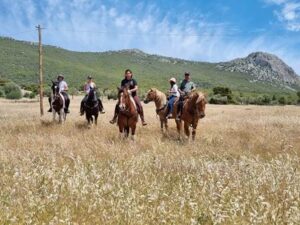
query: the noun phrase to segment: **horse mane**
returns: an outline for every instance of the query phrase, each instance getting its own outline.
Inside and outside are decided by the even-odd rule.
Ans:
[[[128,92],[128,88],[126,87],[122,89],[123,94],[129,95],[128,96],[126,104],[128,104],[129,107],[133,107],[133,109],[129,110],[133,113],[135,111],[137,111],[137,106],[133,98]]]
[[[149,90],[157,92],[156,93],[156,98],[160,101],[161,105],[165,105],[166,103],[166,95],[162,92],[155,88],[152,88]]]
[[[205,101],[206,97],[205,99],[205,94],[199,91],[195,90],[194,90],[190,92],[188,98],[189,98],[188,107],[189,112],[193,113],[194,111],[194,106],[202,101]]]

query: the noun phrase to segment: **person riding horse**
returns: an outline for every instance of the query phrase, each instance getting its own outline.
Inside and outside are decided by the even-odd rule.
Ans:
[[[147,125],[146,121],[145,123],[143,108],[139,98],[137,94],[138,86],[137,87],[137,82],[134,78],[133,80],[133,74],[131,70],[130,69],[126,69],[128,70],[125,70],[125,77],[121,82],[121,89],[125,87],[129,87],[129,91],[133,98],[137,107],[138,112],[140,116],[142,123],[143,126]],[[113,119],[109,122],[112,124],[116,123],[117,118],[118,114],[118,107],[119,103],[117,103],[115,108],[114,115]]]
[[[168,119],[172,118],[173,109],[174,107],[174,103],[177,97],[178,98],[180,95],[178,89],[178,87],[176,83],[176,78],[172,78],[168,81],[170,82],[170,87],[171,85],[169,92],[170,95],[169,96],[167,108],[166,118]]]
[[[89,92],[96,89],[96,85],[93,81],[93,80],[92,76],[88,76],[87,79],[87,81],[84,86],[84,91],[86,94],[82,101],[81,100],[80,113],[81,116],[84,115],[84,106],[87,101]],[[104,114],[105,112],[102,102],[99,97],[97,97],[98,105],[99,105],[99,109],[100,113]]]
[[[179,99],[177,115],[176,120],[180,120],[180,117],[182,113],[183,107],[183,103],[186,97],[190,92],[196,88],[196,86],[191,80],[189,71],[184,73],[185,78],[184,79],[181,83],[180,87],[179,88],[180,97]]]
[[[56,82],[58,86],[59,90],[59,92],[64,98],[65,103],[65,107],[64,109],[65,113],[70,113],[69,108],[70,101],[69,97],[67,93],[68,89],[68,85],[67,84],[65,80],[64,82],[64,76],[61,74],[60,73],[57,77],[57,81]],[[51,106],[52,100],[50,96],[49,98],[50,110],[49,108],[48,112],[52,112],[52,104]]]

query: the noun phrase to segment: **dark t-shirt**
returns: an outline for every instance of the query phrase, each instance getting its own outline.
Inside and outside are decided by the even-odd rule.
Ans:
[[[129,86],[127,87],[129,87],[129,91],[130,90],[134,89],[137,84],[136,80],[134,79],[127,80],[126,78],[124,79],[123,79],[121,83],[121,87]],[[136,91],[131,93],[133,94],[132,95],[133,97],[136,96]]]

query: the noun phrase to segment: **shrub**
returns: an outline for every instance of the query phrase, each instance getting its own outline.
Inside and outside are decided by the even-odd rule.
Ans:
[[[111,92],[107,93],[107,96],[108,100],[113,99],[113,100],[117,100],[118,98],[118,96],[116,92]]]
[[[50,90],[52,89],[48,86],[44,88],[43,95],[47,97],[50,97],[51,95],[52,90]]]
[[[4,85],[4,89],[5,95],[7,99],[18,99],[22,98],[22,93],[20,87],[14,83],[8,83]]]
[[[219,93],[218,95],[214,95],[210,98],[209,103],[212,104],[228,104],[228,100],[227,96],[221,96]]]
[[[0,97],[4,97],[5,95],[3,90],[1,88],[0,90]]]
[[[233,98],[231,89],[230,89],[227,87],[214,87],[213,90],[213,94],[215,95],[219,95],[224,97],[225,95],[227,98],[227,103],[225,104],[229,103],[233,103],[232,100]]]
[[[278,99],[278,103],[282,105],[285,105],[287,102],[285,97],[283,96],[282,96]]]

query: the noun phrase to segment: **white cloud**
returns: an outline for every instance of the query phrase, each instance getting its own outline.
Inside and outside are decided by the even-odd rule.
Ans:
[[[260,36],[253,38],[241,39],[234,36],[238,29],[231,24],[223,23],[213,23],[201,15],[191,18],[188,12],[177,15],[176,23],[170,18],[170,14],[162,15],[158,6],[141,3],[135,6],[130,6],[128,11],[124,2],[105,6],[102,1],[80,0],[65,1],[61,0],[47,0],[40,9],[33,0],[17,1],[2,0],[7,4],[8,15],[0,14],[1,34],[12,33],[12,28],[20,31],[33,29],[31,33],[18,35],[13,37],[31,41],[36,40],[37,36],[34,26],[39,23],[46,28],[43,32],[43,39],[44,43],[79,51],[97,51],[116,50],[130,48],[138,48],[149,53],[194,60],[208,61],[212,62],[230,60],[237,57],[242,57],[254,51],[266,51],[276,54],[284,59],[300,73],[300,66],[296,60],[298,57],[288,52],[287,40],[271,40],[266,36]],[[282,0],[268,0],[278,4],[287,4]],[[298,11],[293,7],[289,7],[287,11]],[[295,18],[298,16],[290,14],[289,18]]]
[[[300,31],[300,3],[299,1],[291,0],[265,0],[266,3],[279,5],[280,9],[279,11],[275,11],[275,14],[280,21],[284,24],[287,30],[296,32]]]

